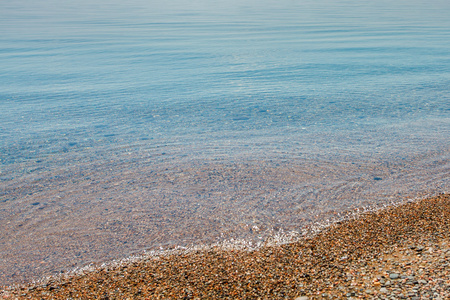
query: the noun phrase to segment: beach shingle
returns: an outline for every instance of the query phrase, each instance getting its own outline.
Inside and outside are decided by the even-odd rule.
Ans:
[[[338,299],[353,298],[376,299],[431,297],[445,299],[450,299],[450,222],[450,196],[445,194],[393,207],[363,215],[356,219],[344,221],[326,228],[316,235],[294,243],[260,248],[252,251],[242,250],[228,250],[217,248],[206,250],[148,258],[108,268],[100,268],[78,275],[54,277],[41,284],[16,287],[6,287],[2,293],[3,299],[128,299],[314,299]]]

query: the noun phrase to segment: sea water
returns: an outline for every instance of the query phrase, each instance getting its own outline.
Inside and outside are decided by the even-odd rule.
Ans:
[[[333,218],[349,210],[388,205],[408,198],[449,191],[450,147],[450,1],[424,1],[264,0],[216,1],[212,0],[42,1],[1,1],[0,7],[0,285],[34,279],[91,263],[121,258],[150,249],[163,249],[239,239],[255,244],[281,232],[300,232],[308,224]]]

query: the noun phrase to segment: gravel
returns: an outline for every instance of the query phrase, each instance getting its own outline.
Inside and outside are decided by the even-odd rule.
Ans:
[[[223,249],[219,247],[205,250],[174,253],[156,257],[148,257],[120,264],[97,268],[73,275],[63,275],[27,285],[4,287],[0,295],[3,299],[235,299],[400,299],[450,299],[450,195],[444,194],[432,198],[412,202],[363,215],[356,219],[344,221],[326,228],[316,235],[294,243],[259,248],[251,251]]]

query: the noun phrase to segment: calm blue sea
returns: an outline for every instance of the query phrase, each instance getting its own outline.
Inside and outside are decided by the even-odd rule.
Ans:
[[[450,191],[450,2],[445,0],[354,1],[348,0],[203,0],[57,1],[5,0],[0,3],[0,220],[3,233],[0,237],[0,283],[9,283],[96,261],[124,256],[144,249],[202,242],[209,243],[224,238],[264,238],[261,229],[296,230],[317,216],[364,205],[386,204],[402,198]],[[102,243],[116,250],[102,250]],[[69,263],[58,256],[72,257]]]

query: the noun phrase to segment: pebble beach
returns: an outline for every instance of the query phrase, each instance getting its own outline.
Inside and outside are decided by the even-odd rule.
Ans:
[[[64,274],[27,284],[2,287],[1,299],[294,299],[298,300],[315,299],[450,299],[450,195],[442,194],[430,198],[410,201],[373,212],[364,213],[357,217],[335,223],[315,234],[291,243],[265,246],[255,249],[212,247],[203,250],[175,251],[162,255],[143,257],[86,269],[78,272]]]

